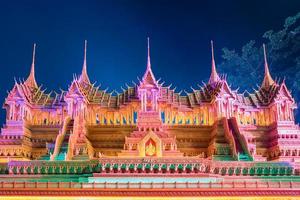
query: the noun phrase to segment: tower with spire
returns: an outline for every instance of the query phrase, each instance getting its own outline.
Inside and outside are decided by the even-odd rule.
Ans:
[[[87,71],[87,59],[86,61],[87,57],[87,40],[85,40],[84,43],[84,57],[82,70],[79,80],[80,82],[84,82],[85,83],[90,84],[90,82]]]
[[[35,77],[35,55],[36,49],[36,45],[35,42],[33,46],[32,61],[30,73],[27,79],[24,83],[29,87],[33,88],[37,88],[38,87]]]
[[[151,63],[150,52],[150,40],[148,36],[147,41],[147,61],[146,70],[144,74],[141,82],[140,83],[140,87],[158,87],[158,85],[154,75],[152,71]]]
[[[275,83],[271,76],[269,69],[267,58],[267,56],[265,44],[263,44],[263,48],[264,60],[264,77],[261,87],[267,89]]]
[[[159,92],[159,87],[154,75],[152,71],[150,57],[150,41],[148,36],[147,41],[147,63],[146,70],[140,83],[138,88],[141,101],[141,107],[142,111],[156,111],[158,107],[157,108],[157,103]]]
[[[212,58],[211,74],[209,80],[209,82],[207,83],[212,84],[217,83],[220,79],[220,78],[217,72],[216,67],[214,55],[214,49],[213,42],[211,39],[211,60]]]

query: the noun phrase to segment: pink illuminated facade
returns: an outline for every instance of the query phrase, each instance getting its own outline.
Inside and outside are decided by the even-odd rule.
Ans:
[[[212,57],[211,74],[208,82],[199,84],[197,89],[192,88],[191,92],[179,92],[155,78],[150,60],[150,49],[148,40],[148,54],[146,70],[141,80],[123,88],[121,94],[115,91],[109,92],[91,82],[87,72],[86,54],[87,42],[85,46],[83,68],[79,77],[75,76],[67,91],[46,93],[35,79],[35,44],[30,74],[25,81],[16,82],[6,98],[3,106],[6,111],[6,121],[1,131],[0,140],[0,156],[8,177],[14,174],[31,174],[31,176],[42,174],[60,174],[64,176],[71,174],[91,174],[86,184],[108,178],[110,174],[127,177],[147,177],[151,174],[156,177],[171,177],[175,175],[182,178],[196,177],[200,178],[215,177],[215,184],[222,184],[217,180],[227,181],[236,180],[238,185],[244,178],[250,185],[253,178],[258,184],[267,184],[260,181],[259,176],[278,175],[285,177],[297,177],[300,172],[300,127],[295,124],[294,111],[296,104],[284,81],[280,82],[274,80],[269,71],[265,46],[264,47],[264,78],[260,86],[251,93],[246,92],[242,93],[231,89],[225,78],[217,73],[212,43]],[[299,191],[300,184],[294,183],[298,188],[291,191]],[[197,185],[194,192],[200,191]],[[234,191],[234,184],[229,187]],[[185,185],[187,191],[191,186]],[[270,192],[270,187],[265,185]],[[283,187],[282,192],[286,191]]]

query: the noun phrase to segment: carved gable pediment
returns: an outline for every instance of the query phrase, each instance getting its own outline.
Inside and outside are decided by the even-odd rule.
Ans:
[[[66,95],[67,98],[73,98],[80,97],[84,97],[84,96],[80,90],[79,86],[76,81],[73,81]]]
[[[276,101],[289,101],[293,103],[295,102],[291,94],[287,88],[285,84],[286,83],[282,83],[280,86],[280,87],[274,99]]]
[[[224,81],[220,86],[218,93],[217,93],[216,97],[220,98],[224,97],[225,98],[234,98],[235,100],[235,97],[231,90],[226,81]]]
[[[9,93],[6,99],[6,103],[7,101],[11,101],[22,100],[20,99],[24,100],[25,98],[25,97],[21,89],[17,83],[16,83],[13,88]]]

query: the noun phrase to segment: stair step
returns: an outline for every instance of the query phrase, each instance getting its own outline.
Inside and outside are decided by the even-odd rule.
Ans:
[[[76,156],[75,156],[71,159],[74,160],[89,160],[89,159],[88,155],[78,155]]]
[[[239,160],[242,161],[251,161],[251,159],[248,155],[244,154],[240,154],[239,156]]]
[[[59,153],[58,156],[55,157],[55,160],[60,161],[66,160],[65,159],[65,153]]]
[[[37,160],[50,160],[50,155],[48,154],[42,156]]]
[[[213,156],[213,160],[222,161],[232,161],[235,159],[230,155],[213,155],[212,158]]]

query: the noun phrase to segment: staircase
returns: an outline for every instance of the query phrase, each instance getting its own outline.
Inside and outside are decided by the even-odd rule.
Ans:
[[[85,124],[86,123],[83,117],[84,116],[77,116],[72,123],[72,127],[73,133],[70,137],[66,137],[66,140],[68,140],[65,150],[66,154],[66,160],[87,160],[92,159],[94,158],[94,154],[95,152],[91,142],[90,142],[86,136],[86,132],[87,132]]]
[[[253,161],[253,159],[249,152],[247,142],[244,136],[240,133],[237,123],[236,118],[232,118],[228,119],[228,125],[234,139],[236,151],[238,155],[238,160],[243,161]]]
[[[80,148],[86,148],[86,151],[82,152],[77,153],[79,154],[73,155],[72,154],[71,160],[89,160],[94,158],[94,154],[95,152],[91,142],[89,140],[85,135],[83,138],[78,139],[80,140],[75,141],[79,143],[75,144],[77,147],[77,149],[79,144]],[[74,146],[73,147],[71,151],[73,152]],[[73,136],[77,136],[76,135],[72,135],[71,140]],[[72,142],[70,142],[71,145],[74,143]],[[70,159],[70,156],[68,155],[69,156],[68,159]],[[70,152],[70,149],[67,151]],[[74,137],[73,139],[75,139]]]
[[[58,154],[55,158],[54,160],[60,161],[65,160],[66,155],[68,148],[68,143],[71,132],[69,129],[66,133],[61,146],[60,149],[59,153]],[[72,126],[72,124],[69,125]]]
[[[53,153],[50,157],[50,160],[65,160],[68,148],[69,139],[71,132],[72,128],[73,130],[74,119],[73,121],[70,117],[66,117],[64,121],[64,123],[62,129],[58,135],[56,139],[55,145]]]
[[[225,123],[226,117],[215,122],[213,129],[213,133],[209,148],[214,149],[214,152],[212,152],[212,159],[215,160],[225,161],[234,160],[235,156],[234,157],[234,152],[231,150],[233,141],[232,141],[231,137],[228,136],[229,133],[227,124]]]
[[[38,160],[50,160],[51,154],[53,154],[54,146],[56,144],[52,143],[46,143],[47,154],[43,155],[38,158]]]

